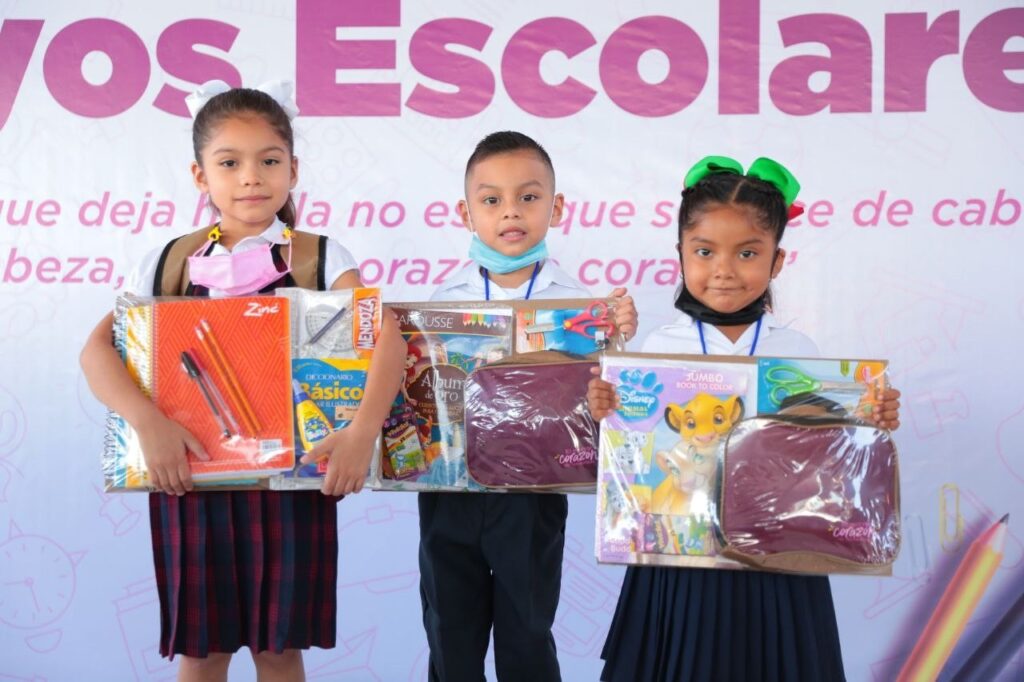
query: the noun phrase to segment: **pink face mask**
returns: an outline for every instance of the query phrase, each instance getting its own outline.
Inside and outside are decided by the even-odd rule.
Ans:
[[[291,262],[292,248],[289,244],[287,264],[283,271],[279,270],[274,261],[270,243],[266,243],[239,253],[233,252],[226,254],[207,256],[202,255],[219,237],[219,230],[213,230],[207,242],[188,259],[190,280],[195,284],[210,289],[220,290],[232,296],[253,294],[279,279],[291,271]],[[286,230],[285,236],[290,239],[290,231]]]

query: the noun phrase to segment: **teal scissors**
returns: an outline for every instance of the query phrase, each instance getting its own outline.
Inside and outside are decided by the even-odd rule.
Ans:
[[[820,381],[790,365],[777,365],[768,369],[764,376],[765,380],[771,387],[769,394],[770,399],[773,405],[778,406],[788,397],[800,394],[822,391],[828,391],[848,393],[862,393],[868,389],[866,385],[855,382],[832,382]]]

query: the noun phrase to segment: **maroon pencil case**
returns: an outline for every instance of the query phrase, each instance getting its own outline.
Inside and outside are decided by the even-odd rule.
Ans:
[[[805,573],[889,573],[900,548],[899,482],[897,452],[889,432],[849,418],[828,416],[777,415],[744,419],[733,428],[726,441],[720,465],[718,524],[724,547],[721,553],[756,568]]]
[[[470,477],[484,487],[515,489],[571,488],[596,485],[598,426],[591,417],[586,402],[587,385],[592,376],[590,370],[599,363],[550,352],[520,354],[515,359],[480,367],[470,373],[465,383],[465,421],[467,469]]]

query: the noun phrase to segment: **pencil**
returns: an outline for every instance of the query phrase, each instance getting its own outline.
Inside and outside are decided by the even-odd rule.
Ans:
[[[239,408],[240,415],[253,436],[257,435],[260,428],[258,421],[241,388],[236,375],[228,363],[221,348],[216,339],[208,322],[203,318],[195,331],[200,341],[213,361],[214,369],[219,373],[229,392]]]
[[[1002,559],[1009,515],[1007,513],[972,543],[958,567],[898,677],[898,682],[922,682],[936,679],[960,637],[970,617],[977,606]]]
[[[1024,591],[986,636],[957,673],[952,677],[952,682],[967,682],[971,680],[994,680],[1006,666],[1010,659],[1020,648],[1024,639]]]
[[[209,371],[202,361],[199,353],[193,349],[190,352],[191,358],[199,372],[201,380],[205,380],[216,403],[226,418],[231,429],[237,434],[241,434],[241,430],[227,402],[210,375]]]

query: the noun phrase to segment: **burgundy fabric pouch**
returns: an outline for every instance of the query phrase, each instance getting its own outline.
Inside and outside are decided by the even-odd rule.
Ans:
[[[757,568],[804,573],[852,573],[889,574],[900,547],[899,483],[897,453],[889,432],[851,419],[822,416],[779,415],[749,418],[738,423],[728,435],[720,464],[718,523],[724,546],[722,554]]]
[[[480,367],[470,373],[465,383],[465,423],[467,470],[473,480],[486,487],[535,489],[556,488],[576,488],[596,485],[598,426],[590,416],[586,401],[587,384],[592,377],[590,370],[599,363],[586,360],[574,360],[558,353],[540,352],[519,355],[513,360]]]

